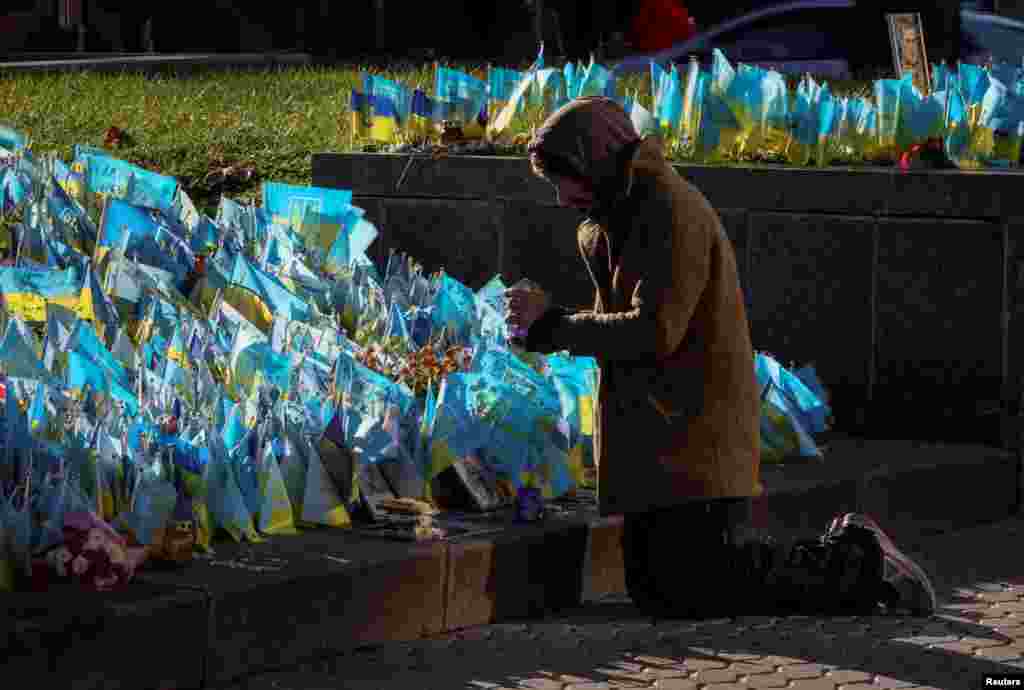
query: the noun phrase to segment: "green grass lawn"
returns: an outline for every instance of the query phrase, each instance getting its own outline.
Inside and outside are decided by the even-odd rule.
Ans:
[[[112,75],[91,73],[23,74],[0,76],[0,121],[30,135],[35,152],[55,151],[69,161],[74,144],[102,146],[108,127],[117,126],[131,137],[130,143],[113,151],[116,156],[177,178],[197,204],[211,212],[223,192],[240,199],[254,198],[263,179],[310,185],[312,154],[320,152],[353,150],[353,141],[349,106],[350,90],[358,84],[359,67],[295,68],[271,71],[216,72],[180,78],[131,74]],[[399,66],[379,73],[409,86],[433,90],[433,64]],[[639,91],[641,102],[650,107],[649,77],[640,74],[620,81],[620,88]],[[524,132],[543,119],[539,108],[527,108],[513,128]],[[864,81],[831,85],[834,93],[865,93]],[[454,65],[483,78],[487,74],[484,66]],[[248,168],[254,173],[248,177],[238,174]]]

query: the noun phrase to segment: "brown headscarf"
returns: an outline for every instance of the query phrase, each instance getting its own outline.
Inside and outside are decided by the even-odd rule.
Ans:
[[[613,100],[603,97],[586,97],[573,100],[552,114],[537,131],[529,145],[528,152],[537,158],[554,173],[576,176],[588,182],[593,190],[597,206],[590,215],[598,215],[611,209],[625,194],[623,179],[626,164],[632,156],[641,140],[625,110]]]

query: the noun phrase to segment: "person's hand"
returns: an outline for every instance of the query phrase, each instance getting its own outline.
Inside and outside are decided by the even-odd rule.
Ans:
[[[533,323],[543,315],[551,307],[551,299],[548,293],[540,289],[509,288],[504,293],[508,303],[508,314],[506,320],[515,333],[524,335]]]

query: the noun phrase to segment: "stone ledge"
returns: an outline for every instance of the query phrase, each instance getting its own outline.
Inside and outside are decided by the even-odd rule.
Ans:
[[[926,217],[931,218],[995,219],[1024,215],[1024,198],[1015,193],[1024,172],[995,170],[900,171],[891,167],[845,167],[807,168],[773,165],[722,165],[676,164],[678,172],[701,189],[716,208],[743,208],[756,211],[782,211],[853,215]],[[313,185],[351,189],[356,195],[491,200],[499,199],[529,201],[544,205],[554,205],[554,196],[549,185],[531,175],[525,157],[481,156],[454,156],[437,159],[424,155],[356,153],[317,153],[312,160]]]
[[[441,543],[420,545],[363,537],[345,530],[315,529],[249,546],[234,544],[218,544],[214,560],[197,560],[183,571],[142,574],[142,580],[168,586],[187,586],[208,592],[212,607],[208,673],[209,683],[225,682],[256,670],[287,666],[311,655],[335,653],[364,644],[415,639],[440,633],[444,628],[446,546]]]

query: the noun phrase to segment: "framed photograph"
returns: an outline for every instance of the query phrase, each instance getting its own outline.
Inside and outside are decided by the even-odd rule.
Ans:
[[[376,464],[360,461],[357,465],[357,478],[362,502],[370,514],[373,520],[380,520],[383,511],[379,503],[384,499],[393,499],[395,496],[384,475]]]
[[[891,46],[897,78],[902,78],[906,72],[913,72],[913,84],[923,96],[929,95],[931,86],[930,77],[930,67],[927,56],[924,37],[923,25],[920,14],[916,13],[886,14],[889,29]]]
[[[459,478],[471,495],[478,510],[485,512],[495,510],[510,503],[502,495],[497,486],[497,478],[477,454],[470,454],[454,462],[454,468]]]

